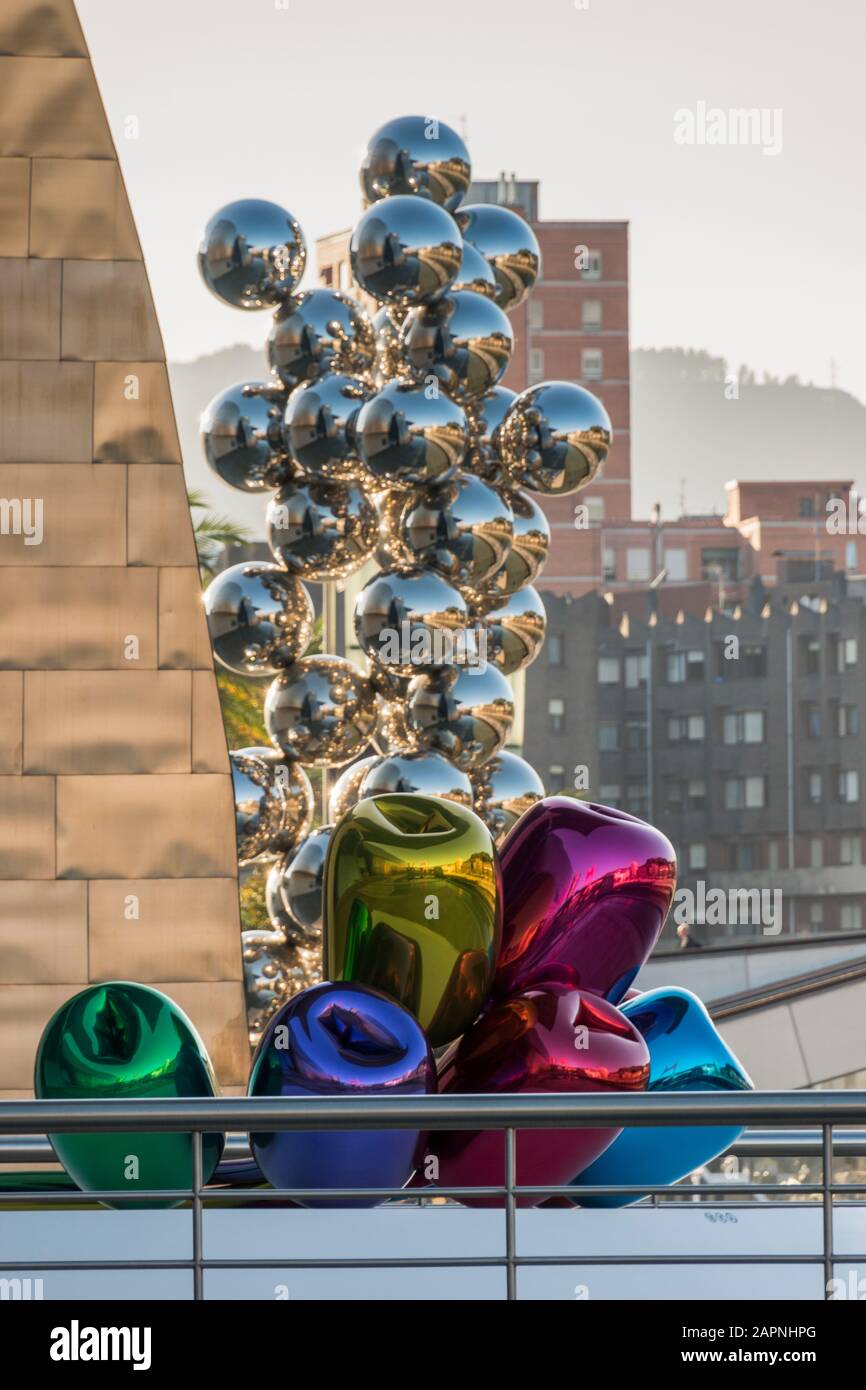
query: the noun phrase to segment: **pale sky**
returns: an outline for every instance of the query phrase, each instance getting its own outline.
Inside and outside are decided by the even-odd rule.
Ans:
[[[360,212],[356,167],[366,136],[390,116],[416,112],[466,126],[475,175],[494,178],[503,167],[541,182],[541,217],[630,220],[632,346],[703,348],[738,364],[827,385],[834,360],[836,383],[866,401],[866,220],[864,56],[866,52],[866,6],[861,0],[518,0],[77,0],[129,188],[170,360],[185,360],[236,342],[262,344],[270,315],[235,312],[212,299],[199,280],[194,258],[202,226],[219,205],[240,196],[270,197],[299,218],[311,247],[318,235],[352,223]],[[769,157],[757,146],[681,146],[674,141],[675,112],[708,107],[781,110],[782,153]],[[139,139],[124,138],[124,121],[137,116]]]

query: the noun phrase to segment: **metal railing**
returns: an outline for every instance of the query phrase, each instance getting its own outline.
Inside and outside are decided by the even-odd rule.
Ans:
[[[374,1096],[209,1099],[0,1102],[0,1134],[13,1136],[5,1151],[19,1163],[27,1151],[26,1137],[50,1133],[189,1132],[192,1144],[192,1182],[189,1188],[44,1192],[30,1190],[0,1191],[0,1207],[91,1205],[98,1201],[124,1206],[191,1201],[192,1251],[190,1259],[3,1262],[2,1271],[183,1270],[192,1272],[195,1300],[203,1299],[205,1270],[504,1267],[508,1300],[517,1298],[517,1268],[536,1265],[822,1264],[827,1298],[834,1273],[833,1210],[836,1196],[866,1196],[866,1183],[836,1183],[833,1174],[835,1130],[866,1125],[866,1091],[810,1092],[686,1092],[629,1094]],[[777,1153],[816,1152],[816,1137],[802,1127],[815,1126],[820,1137],[821,1181],[797,1184],[796,1195],[822,1199],[822,1249],[816,1254],[760,1254],[532,1255],[518,1253],[516,1211],[520,1198],[568,1197],[578,1203],[590,1197],[671,1195],[671,1187],[645,1184],[584,1187],[519,1185],[517,1181],[518,1131],[536,1128],[761,1125],[780,1136]],[[502,1200],[504,1211],[504,1255],[366,1259],[213,1259],[204,1257],[203,1213],[206,1203],[241,1204],[251,1201],[251,1189],[204,1185],[203,1140],[204,1133],[360,1130],[502,1130],[504,1147],[504,1183],[499,1186],[403,1188],[254,1189],[254,1203],[378,1201],[426,1197]],[[792,1197],[790,1183],[736,1182],[736,1200],[752,1195]],[[700,1196],[732,1197],[731,1183],[702,1183]],[[864,1151],[858,1136],[846,1133],[838,1151],[850,1154]],[[760,1150],[744,1137],[751,1152],[765,1153],[773,1147],[771,1135],[762,1135]],[[866,1264],[866,1254],[846,1254],[848,1264]]]

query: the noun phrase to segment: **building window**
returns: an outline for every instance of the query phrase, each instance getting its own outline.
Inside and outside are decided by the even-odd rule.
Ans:
[[[543,300],[537,296],[533,296],[528,303],[528,327],[530,332],[543,330],[544,324],[544,309]]]
[[[723,740],[726,745],[747,744],[759,744],[764,742],[765,736],[764,711],[746,711],[742,712],[725,714],[723,721]]]
[[[646,653],[639,654],[627,654],[625,658],[625,685],[627,689],[635,689],[646,685],[648,674],[648,658]]]
[[[781,859],[779,842],[775,840],[769,840],[767,846],[767,868],[771,871],[776,871],[781,867],[780,863]]]
[[[857,571],[859,562],[858,547],[856,540],[848,540],[845,545],[845,568],[849,573]]]
[[[766,801],[765,777],[759,775],[734,778],[727,778],[725,782],[725,809],[731,810],[764,808]]]
[[[626,790],[626,810],[631,814],[639,818],[645,819],[648,813],[648,791],[647,784],[643,782],[627,783]]]
[[[558,666],[562,665],[563,647],[562,638],[560,634],[550,634],[547,643],[547,656],[549,665]]]
[[[854,737],[858,735],[858,706],[840,704],[837,708],[837,715],[836,719],[838,736],[842,738],[847,737]]]
[[[849,931],[860,931],[862,927],[862,907],[860,903],[845,903],[840,906],[839,926],[841,930]]]
[[[707,797],[706,782],[702,779],[691,779],[688,783],[687,790],[688,808],[693,811],[705,809]]]
[[[809,907],[810,928],[814,931],[819,932],[823,929],[824,923],[824,905],[820,902],[812,902]]]
[[[601,381],[603,377],[603,357],[602,350],[597,348],[584,348],[581,352],[581,377],[587,381]]]
[[[739,575],[739,550],[731,547],[707,548],[702,550],[702,570],[704,579],[736,581]]]
[[[643,720],[628,720],[625,727],[626,741],[626,750],[634,752],[646,751],[647,746],[647,722]]]
[[[742,673],[745,677],[758,678],[764,678],[767,674],[767,654],[766,647],[762,645],[749,645],[742,648],[740,661],[742,669]]]
[[[856,804],[859,800],[859,773],[855,770],[840,770],[838,780],[838,800],[847,804]]]
[[[530,348],[529,355],[529,384],[536,384],[544,380],[544,354],[542,349],[538,348]]]
[[[693,843],[688,845],[688,862],[690,871],[705,870],[707,866],[707,854],[706,845],[702,843]]]
[[[564,700],[560,698],[551,698],[548,702],[549,726],[550,731],[556,733],[563,732],[565,725],[565,709]]]
[[[813,497],[800,497],[799,502],[799,514],[801,518],[813,518],[815,515],[815,501]]]
[[[339,282],[341,290],[347,291],[352,289],[352,275],[349,261],[341,261],[339,265]]]
[[[812,804],[821,804],[823,797],[823,786],[822,773],[818,770],[807,771],[806,779],[807,787],[807,799]]]
[[[824,858],[823,853],[823,839],[815,837],[809,841],[810,864],[810,868],[817,869],[823,867]]]
[[[614,549],[605,546],[602,552],[602,576],[605,581],[615,581],[617,576],[616,571],[616,553]]]
[[[685,582],[688,577],[688,566],[687,562],[688,552],[684,549],[665,549],[664,554],[664,567],[667,573],[667,579],[673,582]]]
[[[666,680],[668,684],[675,684],[702,681],[704,672],[704,654],[702,650],[694,649],[686,651],[668,651],[666,657]]]
[[[614,722],[600,722],[598,733],[598,747],[600,752],[617,752],[619,748],[619,724]]]
[[[645,547],[642,548],[628,548],[626,558],[626,566],[627,580],[635,582],[647,582],[651,578],[650,569],[650,550]]]
[[[563,765],[553,765],[549,766],[548,787],[551,793],[555,793],[563,790],[565,786],[565,771]]]
[[[684,715],[668,718],[668,738],[670,742],[699,742],[705,740],[705,717],[701,715]]]
[[[620,658],[603,656],[598,659],[598,682],[603,685],[620,684]]]
[[[602,252],[599,250],[588,250],[587,255],[587,262],[582,271],[582,280],[598,281],[602,279],[603,269],[603,263]]]
[[[819,641],[801,636],[799,644],[799,658],[800,674],[808,676],[820,674],[820,657],[821,649]]]
[[[837,673],[841,674],[857,666],[857,638],[847,638],[835,637],[830,639],[835,646],[835,659],[832,663]]]
[[[862,841],[859,835],[840,837],[839,850],[839,865],[852,865],[859,866],[862,862]]]
[[[321,267],[320,274],[320,279],[323,285],[330,286],[333,282],[333,268],[330,266]]]
[[[582,300],[582,327],[584,332],[600,331],[602,325],[602,301],[593,297]],[[530,300],[530,305],[535,301]]]
[[[813,740],[821,738],[823,725],[821,707],[816,704],[803,706],[805,732],[807,738]]]

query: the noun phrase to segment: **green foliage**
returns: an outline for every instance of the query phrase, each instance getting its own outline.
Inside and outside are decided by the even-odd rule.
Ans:
[[[270,865],[253,869],[240,888],[240,909],[242,930],[272,930],[266,907],[265,890],[267,876]]]
[[[263,722],[263,705],[267,686],[266,682],[240,677],[217,667],[217,682],[229,749],[266,745],[270,744]]]
[[[233,521],[229,518],[217,515],[209,511],[203,494],[191,489],[188,494],[189,504],[193,513],[200,511],[202,515],[194,518],[194,531],[199,564],[203,579],[212,578],[215,574],[220,552],[223,547],[247,544],[252,537],[246,527]]]

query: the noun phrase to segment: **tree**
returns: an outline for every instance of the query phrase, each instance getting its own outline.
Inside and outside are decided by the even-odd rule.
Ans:
[[[247,544],[252,538],[247,528],[225,517],[212,513],[203,494],[191,489],[188,494],[189,506],[193,513],[194,531],[198,560],[203,580],[215,576],[220,551],[224,547]],[[195,512],[201,512],[202,516],[196,517]]]

